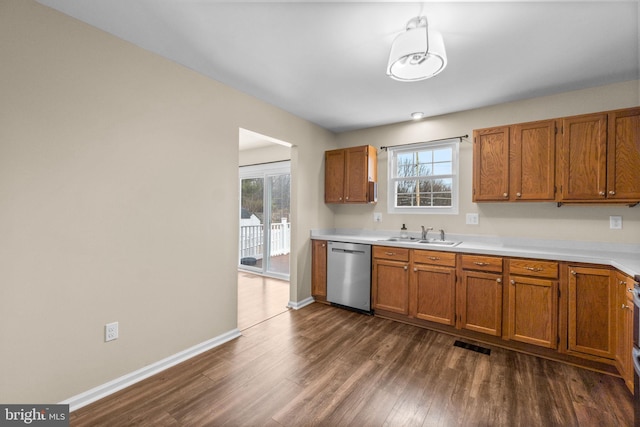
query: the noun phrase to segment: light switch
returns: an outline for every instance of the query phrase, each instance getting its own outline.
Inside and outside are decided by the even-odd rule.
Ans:
[[[479,223],[479,217],[477,213],[467,213],[466,216],[466,224],[471,225],[478,225]]]

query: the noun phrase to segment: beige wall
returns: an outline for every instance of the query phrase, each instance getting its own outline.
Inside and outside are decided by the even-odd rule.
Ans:
[[[267,147],[253,149],[241,151],[239,153],[239,165],[243,166],[274,162],[282,161],[291,159],[291,148],[274,143]]]
[[[472,162],[472,144],[464,141],[460,146],[460,194],[459,215],[407,215],[387,213],[387,153],[379,150],[379,203],[375,206],[334,206],[335,224],[337,228],[363,228],[385,230],[399,230],[404,222],[411,231],[418,231],[421,225],[430,226],[453,233],[548,239],[591,241],[640,244],[640,206],[633,208],[622,206],[565,206],[558,208],[552,203],[491,203],[475,204],[471,202]],[[409,122],[345,133],[338,135],[338,143],[343,147],[369,144],[378,147],[445,138],[468,134],[471,140],[473,129],[594,112],[640,105],[640,81],[631,81],[606,86],[521,101],[427,119],[417,122]],[[623,230],[609,230],[609,215],[623,215]],[[465,213],[479,212],[479,226],[465,225]],[[373,223],[373,212],[380,212],[384,215],[381,223]]]
[[[292,142],[294,249],[299,258],[292,266],[292,300],[299,301],[310,295],[309,229],[333,226],[332,212],[324,206],[317,178],[322,175],[322,152],[335,146],[334,134],[29,0],[3,0],[0,8],[0,197],[0,402],[41,403],[58,402],[236,328],[236,285],[238,206],[238,131],[241,127]],[[103,325],[114,320],[120,322],[120,340],[103,343]]]

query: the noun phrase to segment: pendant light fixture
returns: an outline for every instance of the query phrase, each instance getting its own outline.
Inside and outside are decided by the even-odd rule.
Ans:
[[[407,24],[405,32],[398,35],[393,42],[391,49],[387,70],[387,75],[395,80],[408,82],[428,79],[438,74],[446,67],[447,59],[442,35],[438,32],[429,28],[426,16],[421,16],[410,19]]]

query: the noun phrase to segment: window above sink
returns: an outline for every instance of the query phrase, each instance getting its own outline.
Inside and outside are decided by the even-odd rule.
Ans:
[[[459,150],[458,139],[453,139],[434,143],[412,144],[394,147],[387,147],[388,154],[388,213],[453,214],[458,214],[458,154]]]

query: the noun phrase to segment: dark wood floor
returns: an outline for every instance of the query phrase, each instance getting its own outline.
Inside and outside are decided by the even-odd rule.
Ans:
[[[350,312],[316,303],[297,311],[290,310],[243,331],[243,336],[71,414],[71,426],[117,426],[140,425],[169,426],[469,426],[633,426],[632,398],[621,379],[498,348],[491,348],[490,356],[454,346],[454,337],[383,319]]]

